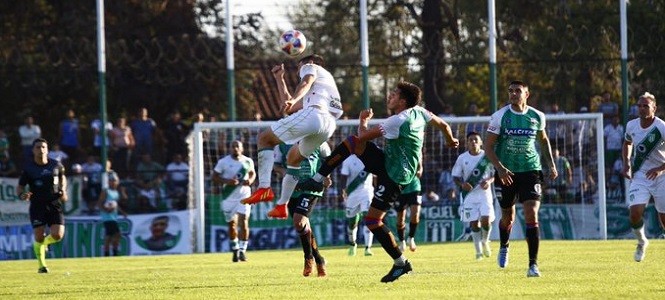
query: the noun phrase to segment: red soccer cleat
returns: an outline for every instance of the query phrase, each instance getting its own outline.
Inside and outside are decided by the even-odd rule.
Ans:
[[[267,213],[267,216],[271,218],[281,219],[285,219],[288,218],[288,212],[286,208],[286,204],[280,204],[282,205],[277,205]]]
[[[268,188],[260,188],[255,191],[251,196],[242,200],[241,201],[242,204],[256,204],[260,202],[269,202],[273,200],[275,196],[271,188],[267,187]]]

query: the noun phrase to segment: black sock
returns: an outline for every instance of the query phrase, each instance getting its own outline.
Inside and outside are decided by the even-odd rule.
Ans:
[[[539,249],[539,229],[538,222],[534,224],[527,224],[526,233],[526,238],[528,246],[529,260],[529,266],[537,264],[538,253]]]
[[[397,228],[397,234],[400,241],[404,241],[405,239],[405,226]]]
[[[418,225],[418,223],[410,223],[409,228],[409,237],[413,238],[414,237],[415,237],[416,232]]]
[[[509,247],[509,239],[512,228],[512,224],[508,226],[504,226],[500,221],[499,223],[500,243],[500,247],[503,248]]]
[[[299,231],[298,232],[303,250],[305,260],[306,259],[311,259],[312,257],[312,234],[311,230],[307,227],[306,226],[303,230]]]
[[[316,264],[320,264],[323,262],[323,258],[320,253],[318,249],[318,245],[316,241],[316,239],[313,233],[311,233],[311,238],[312,254],[316,263]]]
[[[384,249],[391,257],[391,258],[395,259],[399,258],[402,254],[397,245],[393,235],[385,224],[384,224],[377,228],[371,229],[371,231],[374,235],[374,236],[380,243]]]
[[[330,155],[326,158],[324,162],[319,169],[317,173],[322,175],[325,177],[332,173],[333,170],[341,164],[347,158],[352,154],[349,149],[350,146],[348,141],[346,140],[336,146]]]

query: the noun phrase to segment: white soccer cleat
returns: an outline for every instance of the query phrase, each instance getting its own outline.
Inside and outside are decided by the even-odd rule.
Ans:
[[[484,257],[482,253],[476,253],[476,260],[478,261],[483,260]]]
[[[400,242],[399,247],[400,251],[403,252],[406,250],[406,240],[405,242],[404,240]]]
[[[634,258],[636,262],[640,262],[644,259],[646,254],[646,250],[649,244],[648,240],[647,240],[642,244],[638,244],[635,251]]]
[[[411,252],[415,252],[417,248],[415,241],[415,238],[411,237],[408,239],[409,249]]]
[[[486,257],[490,257],[492,252],[491,249],[489,240],[488,242],[482,243],[482,247],[483,255]]]
[[[527,277],[541,277],[541,275],[537,265],[535,264],[534,264],[530,266],[527,272]]]

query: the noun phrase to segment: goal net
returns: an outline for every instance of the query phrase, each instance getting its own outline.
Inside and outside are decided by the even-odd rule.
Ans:
[[[545,239],[606,239],[608,235],[607,211],[614,209],[625,211],[622,182],[605,184],[606,177],[614,179],[611,168],[604,168],[615,164],[604,162],[602,114],[547,115],[547,131],[553,147],[560,154],[559,173],[563,181],[547,181],[543,188],[543,196],[540,214],[541,237]],[[227,226],[221,209],[220,186],[212,182],[212,171],[217,161],[228,154],[229,142],[240,139],[244,145],[244,154],[256,162],[258,133],[273,122],[228,122],[206,123],[196,123],[189,140],[192,152],[190,167],[190,197],[196,213],[193,229],[196,252],[219,252],[230,251]],[[425,137],[422,184],[423,206],[416,240],[423,242],[435,242],[454,241],[464,234],[465,225],[459,220],[458,210],[460,203],[459,193],[452,180],[450,172],[459,154],[465,151],[464,137],[469,130],[485,134],[490,117],[444,117],[452,126],[454,135],[460,139],[460,149],[445,148],[442,134],[432,126],[428,126]],[[343,245],[347,243],[347,223],[344,212],[344,204],[341,197],[337,170],[332,174],[333,186],[328,189],[311,216],[311,223],[320,245]],[[278,249],[299,247],[299,237],[291,225],[291,221],[269,219],[266,214],[275,203],[261,203],[252,207],[250,219],[250,249]],[[332,148],[357,130],[358,120],[340,120],[336,131],[330,141]],[[516,220],[511,237],[517,239],[524,238],[525,226],[521,206],[518,204]],[[271,180],[273,190],[279,195],[281,178],[274,171]],[[386,222],[394,229],[394,212],[390,212]],[[631,233],[620,231],[609,237],[620,237]],[[501,211],[495,201],[495,208],[499,217]],[[375,125],[384,120],[372,120],[370,124]],[[498,238],[498,230],[493,230],[494,238]]]

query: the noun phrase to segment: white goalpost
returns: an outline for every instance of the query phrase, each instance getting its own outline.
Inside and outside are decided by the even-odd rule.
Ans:
[[[545,184],[540,215],[541,233],[543,239],[608,239],[607,203],[602,120],[602,114],[587,114],[547,115],[547,132],[552,144],[569,162],[572,178],[565,189],[555,189]],[[190,145],[190,174],[189,203],[196,212],[192,225],[194,252],[228,252],[228,236],[223,216],[220,211],[219,187],[211,182],[212,170],[217,160],[227,155],[229,143],[235,139],[243,142],[246,155],[256,161],[256,142],[259,131],[270,126],[273,122],[223,122],[209,123],[196,123],[188,141]],[[416,239],[425,242],[452,241],[465,230],[456,211],[459,204],[458,194],[448,175],[458,155],[466,150],[463,142],[467,132],[472,130],[485,134],[489,120],[488,116],[476,117],[443,117],[452,126],[454,135],[460,139],[460,149],[445,149],[442,134],[430,126],[427,130],[424,143],[424,173],[421,179],[424,194],[432,197],[424,197],[420,228]],[[339,190],[336,170],[332,175],[333,183],[311,217],[313,227],[322,245],[344,245],[346,241],[346,223]],[[252,207],[250,219],[250,249],[276,249],[297,247],[299,242],[288,221],[268,219],[265,214],[274,203],[261,203]],[[337,130],[329,142],[333,147],[357,130],[358,120],[339,120]],[[520,205],[513,232],[513,238],[524,238]],[[281,177],[273,173],[272,186],[278,195]],[[623,198],[619,197],[613,207],[622,205]],[[558,170],[561,177],[566,175],[567,170]],[[384,120],[371,120],[371,125],[380,123]]]

